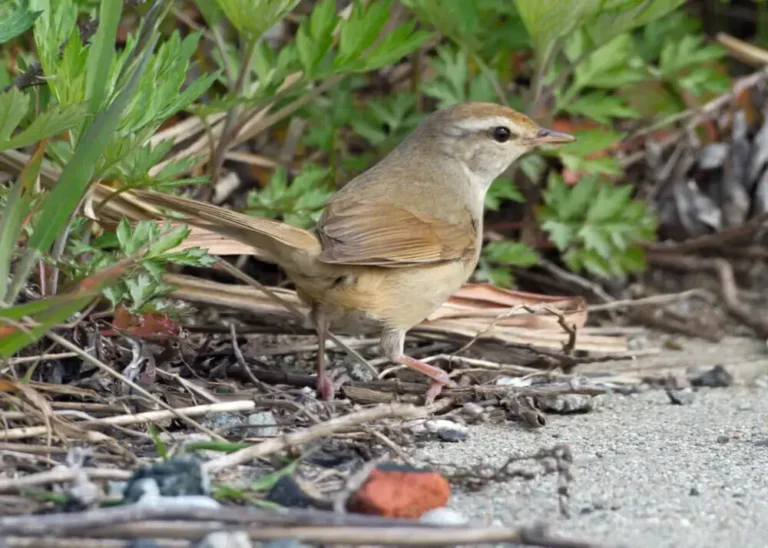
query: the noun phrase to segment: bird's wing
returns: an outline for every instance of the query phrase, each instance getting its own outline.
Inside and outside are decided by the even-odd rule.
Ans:
[[[317,227],[317,234],[321,241],[322,251],[319,258],[322,262],[334,264],[369,265],[388,267],[401,267],[443,263],[470,256],[476,248],[476,227],[468,213],[462,222],[450,222],[422,214],[418,214],[388,203],[364,203],[351,198],[334,200],[329,202]]]

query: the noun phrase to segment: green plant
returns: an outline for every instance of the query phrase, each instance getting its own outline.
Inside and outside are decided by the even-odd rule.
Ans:
[[[633,190],[631,185],[614,186],[594,175],[585,177],[576,186],[568,187],[559,175],[552,174],[544,198],[545,203],[539,213],[539,218],[550,239],[563,254],[564,261],[574,271],[586,270],[604,277],[623,277],[630,273],[642,271],[645,265],[645,252],[641,244],[653,241],[656,227],[656,218],[644,202],[630,198]]]
[[[5,305],[0,311],[0,355],[8,356],[44,335],[53,326],[66,320],[103,294],[116,303],[127,298],[135,309],[168,290],[146,277],[157,274],[166,262],[205,264],[208,259],[198,250],[169,253],[188,234],[182,226],[162,233],[154,223],[139,224],[132,232],[124,223],[118,232],[119,252],[107,253],[98,243],[88,246],[82,233],[83,219],[75,213],[94,181],[119,172],[129,179],[165,183],[170,171],[162,171],[159,180],[149,177],[147,156],[154,153],[144,143],[168,117],[197,99],[216,76],[203,77],[180,92],[198,36],[181,39],[176,35],[159,45],[157,26],[169,7],[155,1],[137,34],[129,38],[122,52],[114,48],[121,3],[103,0],[99,10],[99,26],[90,44],[83,44],[76,27],[78,5],[68,0],[52,4],[45,0],[19,3],[14,33],[32,24],[42,69],[47,78],[44,91],[11,89],[0,95],[0,149],[23,148],[40,142],[21,173],[6,195],[0,215],[0,297]],[[55,266],[50,289],[56,295],[60,272],[71,274],[63,280],[69,290],[54,296],[18,304],[19,294],[27,284],[33,268],[42,261]],[[49,170],[58,163],[62,167],[57,178],[41,192],[34,186],[44,164]],[[77,262],[78,254],[66,255],[67,249],[88,250],[91,261]],[[45,159],[49,138],[55,153]],[[64,131],[66,139],[56,139]]]
[[[288,185],[287,171],[281,167],[277,168],[269,183],[262,190],[249,192],[246,212],[254,215],[275,218],[281,217],[285,221],[291,224],[304,227],[311,227],[317,220],[327,199],[332,195],[333,191],[328,184],[328,169],[306,164],[301,173]]]

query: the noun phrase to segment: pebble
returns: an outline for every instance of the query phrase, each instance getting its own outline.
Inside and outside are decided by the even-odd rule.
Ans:
[[[734,376],[721,365],[717,365],[692,379],[691,380],[691,385],[699,387],[704,387],[719,388],[728,387],[732,385],[734,381]]]
[[[193,548],[252,548],[249,536],[245,531],[216,531],[210,533],[198,542],[193,545]]]
[[[264,411],[250,414],[247,419],[247,424],[252,428],[249,428],[249,433],[254,436],[259,437],[275,437],[280,434],[280,430],[274,415],[271,411]]]
[[[446,507],[442,507],[429,510],[423,514],[419,519],[420,522],[436,525],[465,525],[469,523],[469,519],[459,512],[453,509]]]
[[[124,493],[124,502],[128,503],[137,502],[154,483],[159,495],[170,497],[193,495],[209,496],[210,492],[210,480],[203,470],[199,461],[191,456],[180,456],[161,462],[139,468],[128,481]]]
[[[439,419],[437,420],[427,420],[424,425],[427,431],[433,434],[435,434],[440,441],[451,442],[457,442],[466,440],[468,436],[467,426],[455,422],[444,419]]]
[[[693,403],[694,399],[694,392],[689,389],[676,390],[672,389],[667,389],[666,393],[672,404],[679,405],[689,405]]]
[[[301,543],[293,539],[276,539],[263,544],[263,548],[310,548],[309,545]]]
[[[537,397],[536,402],[541,410],[562,414],[584,413],[594,410],[594,404],[593,397],[588,395],[574,394],[567,394],[565,395]]]

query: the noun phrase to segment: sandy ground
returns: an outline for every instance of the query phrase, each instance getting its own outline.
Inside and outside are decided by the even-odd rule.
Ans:
[[[672,405],[663,390],[653,390],[632,396],[610,395],[599,408],[585,415],[548,415],[549,425],[535,431],[513,424],[470,426],[468,440],[458,443],[430,443],[413,455],[421,459],[470,465],[479,462],[502,464],[510,455],[532,453],[538,449],[564,443],[570,446],[574,456],[574,479],[571,485],[570,518],[559,516],[556,478],[553,474],[533,480],[517,479],[490,485],[475,494],[455,489],[450,506],[478,522],[525,526],[541,520],[550,524],[553,532],[609,546],[650,547],[768,547],[768,382],[760,374],[768,370],[764,359],[745,368],[750,373],[738,386],[697,390],[692,405]],[[720,360],[725,347],[708,350],[712,363]]]

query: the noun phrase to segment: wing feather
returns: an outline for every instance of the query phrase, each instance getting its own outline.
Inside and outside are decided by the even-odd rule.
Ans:
[[[469,212],[463,222],[451,223],[433,217],[415,213],[390,204],[357,202],[352,199],[330,201],[316,229],[322,245],[320,260],[327,263],[400,267],[442,263],[457,260],[474,251],[476,246],[475,237],[476,231]]]

